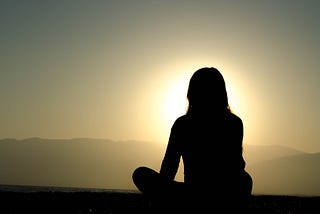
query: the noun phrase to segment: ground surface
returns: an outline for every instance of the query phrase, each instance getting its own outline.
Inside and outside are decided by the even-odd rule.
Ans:
[[[152,213],[150,207],[150,203],[141,193],[127,192],[32,192],[26,193],[20,192],[0,191],[1,202],[0,213],[4,214],[9,213],[79,213],[102,213],[106,214],[117,213]],[[250,200],[247,213],[268,214],[278,213],[295,214],[320,214],[320,197],[306,197],[284,196],[254,195]],[[224,212],[215,212],[219,214]]]

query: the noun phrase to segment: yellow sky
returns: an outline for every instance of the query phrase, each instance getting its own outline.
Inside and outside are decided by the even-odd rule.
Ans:
[[[193,72],[200,67],[209,66],[217,67],[224,75],[229,95],[231,108],[243,119],[245,130],[244,144],[279,144],[307,151],[320,151],[320,145],[319,88],[320,13],[318,1],[240,1],[191,1],[81,1],[73,2],[55,1],[49,2],[37,1],[19,2],[9,1],[0,3],[0,26],[2,30],[0,37],[1,50],[0,55],[0,138],[25,138],[30,137],[63,138],[87,137],[120,140],[147,140],[166,143],[169,135],[170,127],[176,117],[183,113],[187,82]]]

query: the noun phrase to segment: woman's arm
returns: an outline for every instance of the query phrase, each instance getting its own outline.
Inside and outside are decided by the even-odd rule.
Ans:
[[[162,162],[160,170],[160,175],[170,180],[174,180],[176,174],[178,170],[179,165],[181,156],[181,138],[179,135],[179,127],[176,120],[176,122],[172,126],[170,135],[165,154],[163,159]]]

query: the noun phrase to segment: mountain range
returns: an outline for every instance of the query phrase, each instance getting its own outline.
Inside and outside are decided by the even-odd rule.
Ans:
[[[21,140],[13,139],[0,139],[0,184],[73,187],[116,189],[136,189],[131,179],[131,174],[136,167],[144,165],[159,171],[166,145],[162,143],[142,141],[117,141],[106,139],[77,138],[73,139],[53,139],[30,138]],[[291,195],[320,196],[320,153],[309,153],[297,150],[293,148],[276,145],[251,145],[245,144],[243,153],[246,163],[246,169],[251,175],[253,179],[253,194]],[[183,165],[182,163],[175,180],[183,181]]]

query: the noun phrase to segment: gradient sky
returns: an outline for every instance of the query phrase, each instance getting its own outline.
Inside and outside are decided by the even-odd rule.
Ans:
[[[0,2],[0,138],[25,138],[32,137],[55,138],[74,138],[78,137],[105,138],[116,140],[146,140],[167,143],[170,128],[175,118],[184,113],[186,89],[189,78],[196,69],[207,66],[218,68],[225,77],[231,108],[242,118],[245,127],[244,144],[278,144],[310,152],[320,152],[320,95],[320,1],[303,0],[217,1],[212,0],[182,1],[157,1],[153,0],[127,1],[118,0],[110,1],[50,1],[36,0],[21,1],[9,0]]]

